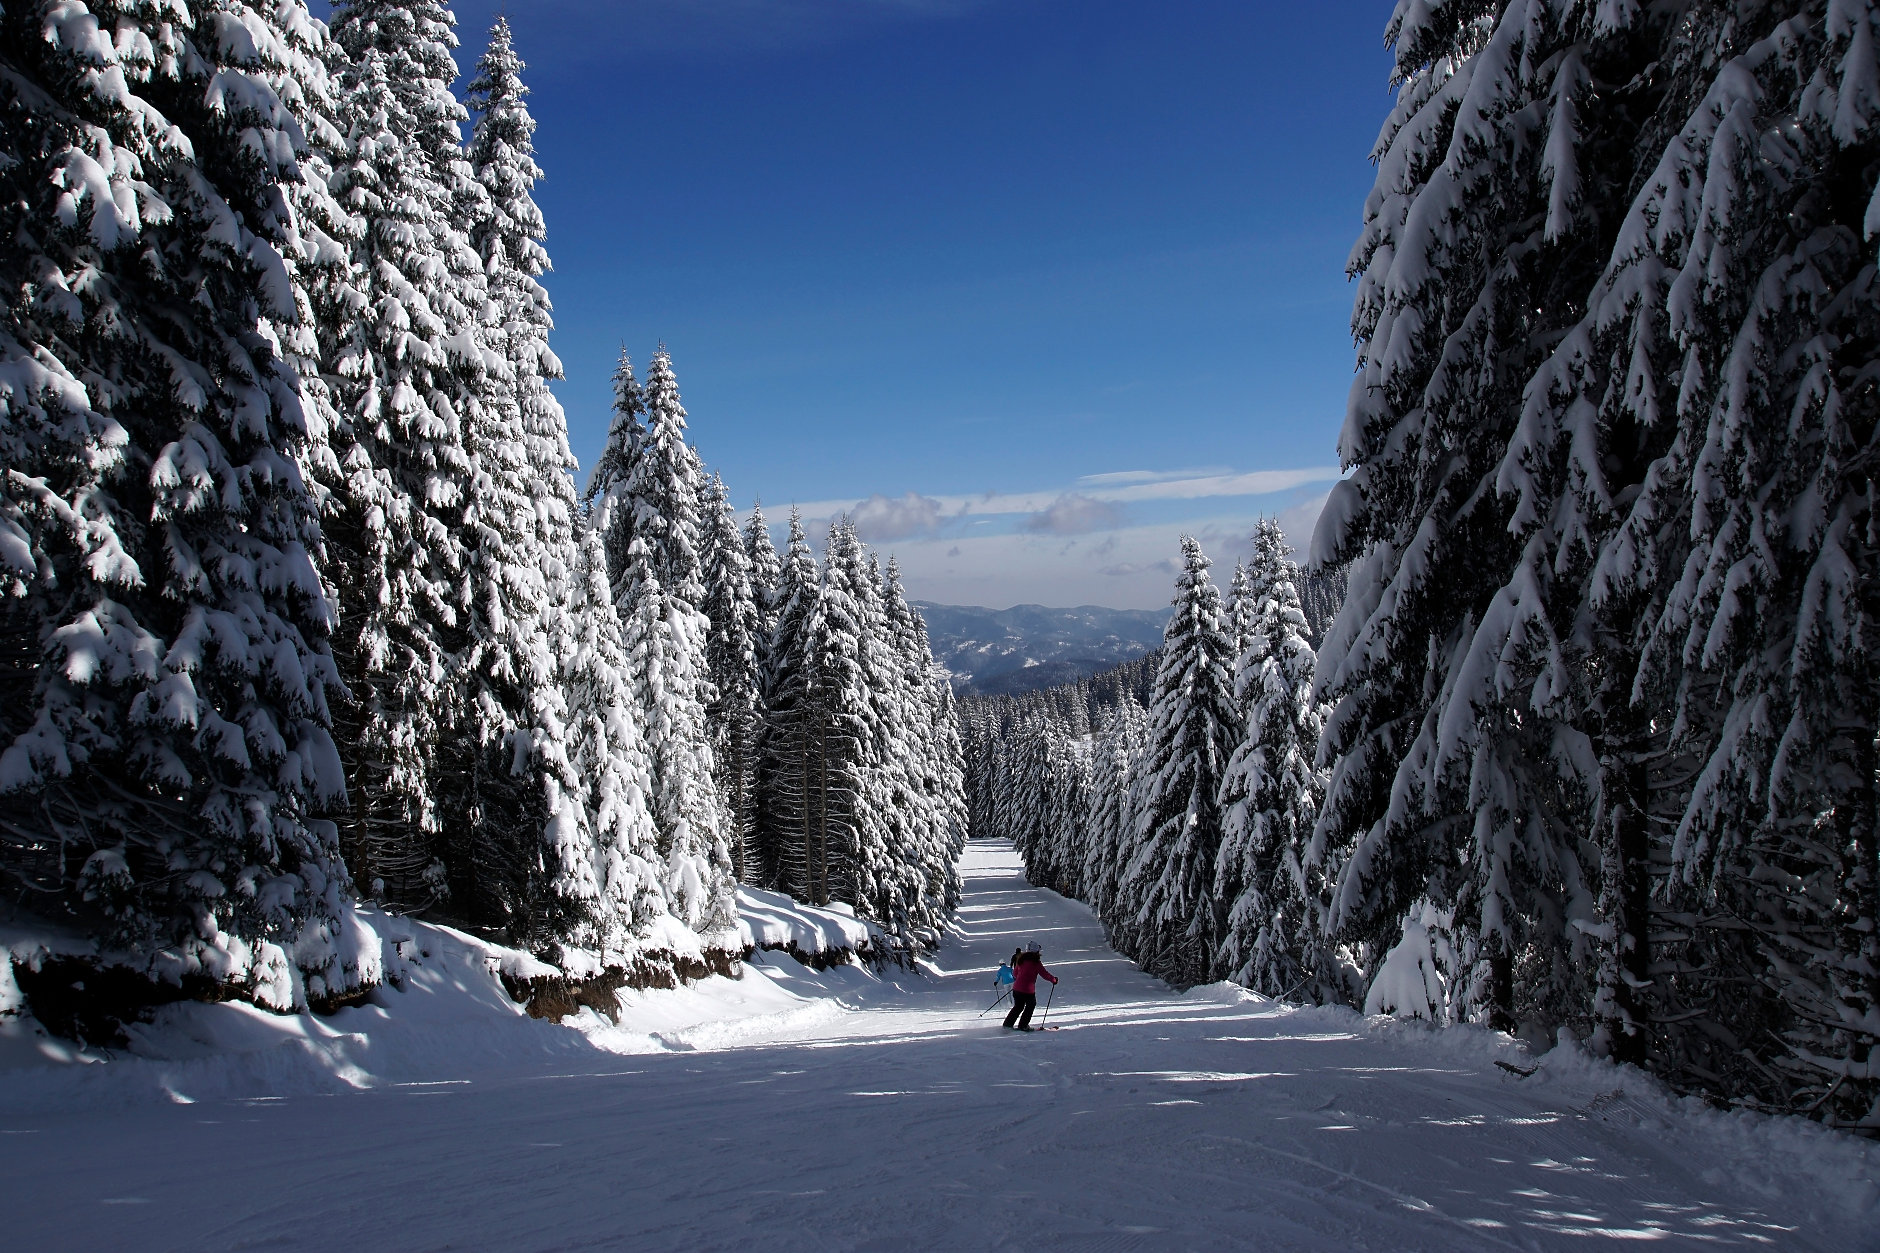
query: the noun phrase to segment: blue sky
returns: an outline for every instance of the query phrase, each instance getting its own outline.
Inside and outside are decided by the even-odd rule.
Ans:
[[[743,506],[760,494],[774,522],[796,501],[815,519],[856,510],[866,537],[899,555],[915,596],[949,603],[1165,604],[1178,533],[1191,530],[1228,566],[1260,513],[1281,515],[1302,544],[1330,477],[1352,364],[1345,262],[1372,177],[1367,155],[1389,103],[1384,1],[1171,0],[1161,4],[1076,0],[527,0],[506,6],[533,90],[560,354],[569,376],[558,388],[584,468],[604,443],[613,362],[623,342],[639,363],[662,338],[672,352],[697,445]],[[467,72],[498,5],[456,4]]]

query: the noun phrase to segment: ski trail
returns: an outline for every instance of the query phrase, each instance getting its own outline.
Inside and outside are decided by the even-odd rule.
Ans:
[[[1618,1093],[1610,1069],[1549,1064],[1524,1081],[1492,1066],[1508,1047],[1479,1032],[1383,1031],[1346,1012],[1290,1009],[1221,987],[1177,994],[1110,950],[1088,909],[1026,884],[1008,845],[969,848],[959,929],[927,971],[785,1013],[672,1033],[669,1052],[622,1057],[594,1052],[592,1066],[532,1063],[343,1095],[94,1111],[38,1121],[0,1139],[10,1248],[216,1250],[261,1246],[365,1249],[979,1250],[1572,1250],[1644,1240],[1673,1247],[1846,1250],[1874,1247],[1866,1222],[1820,1166],[1847,1161],[1835,1140],[1777,1129],[1818,1155],[1785,1160],[1736,1121],[1684,1113],[1661,1099]],[[1059,984],[1049,1033],[1006,1033],[991,1012],[993,970],[1025,939],[1038,939]]]

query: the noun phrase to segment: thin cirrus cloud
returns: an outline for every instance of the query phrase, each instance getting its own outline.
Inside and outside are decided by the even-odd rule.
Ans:
[[[827,518],[845,514],[855,518],[859,529],[863,513],[878,516],[885,531],[896,525],[908,527],[893,538],[927,535],[950,520],[1024,514],[1048,519],[1054,507],[1070,498],[1113,507],[1135,502],[1192,500],[1268,495],[1315,483],[1331,483],[1343,476],[1335,465],[1293,469],[1240,472],[1211,468],[1205,471],[1172,472],[1128,471],[1084,477],[1068,488],[968,496],[907,494],[896,499],[878,495],[862,500],[830,500],[802,504],[801,511],[808,518]],[[1077,533],[1054,530],[1050,522],[1040,522],[1034,529],[1051,533]],[[1109,527],[1120,524],[1120,511],[1108,520]],[[1087,519],[1095,516],[1086,505],[1079,505]],[[1058,515],[1067,517],[1076,511],[1065,506]]]

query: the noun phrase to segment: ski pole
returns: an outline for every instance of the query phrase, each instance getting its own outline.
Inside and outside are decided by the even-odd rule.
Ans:
[[[1006,997],[1007,993],[1002,991],[992,1004],[980,1012],[977,1016],[983,1016],[999,1005]]]
[[[1040,1021],[1041,1027],[1048,1019],[1051,1005],[1054,999],[1056,983],[1054,982],[1048,995],[1046,1011]]]

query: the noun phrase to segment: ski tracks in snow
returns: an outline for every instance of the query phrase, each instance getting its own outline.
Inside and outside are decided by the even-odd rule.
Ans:
[[[838,1001],[662,1035],[667,1052],[543,1062],[333,1096],[97,1110],[25,1123],[1,1115],[0,1153],[8,1184],[10,1248],[279,1249],[1068,1250],[1582,1250],[1607,1244],[1835,1251],[1877,1248],[1870,1148],[1801,1123],[1716,1114],[1667,1097],[1647,1080],[1561,1049],[1535,1060],[1499,1036],[1372,1023],[1346,1011],[1290,1009],[1219,985],[1178,995],[1108,949],[1088,909],[1026,884],[1007,845],[975,844],[966,854],[962,928],[920,977],[848,985]],[[995,967],[1025,938],[1039,939],[1059,984],[1049,1033],[1007,1033],[987,1007]],[[1526,1080],[1496,1068],[1495,1059],[1540,1067]]]

